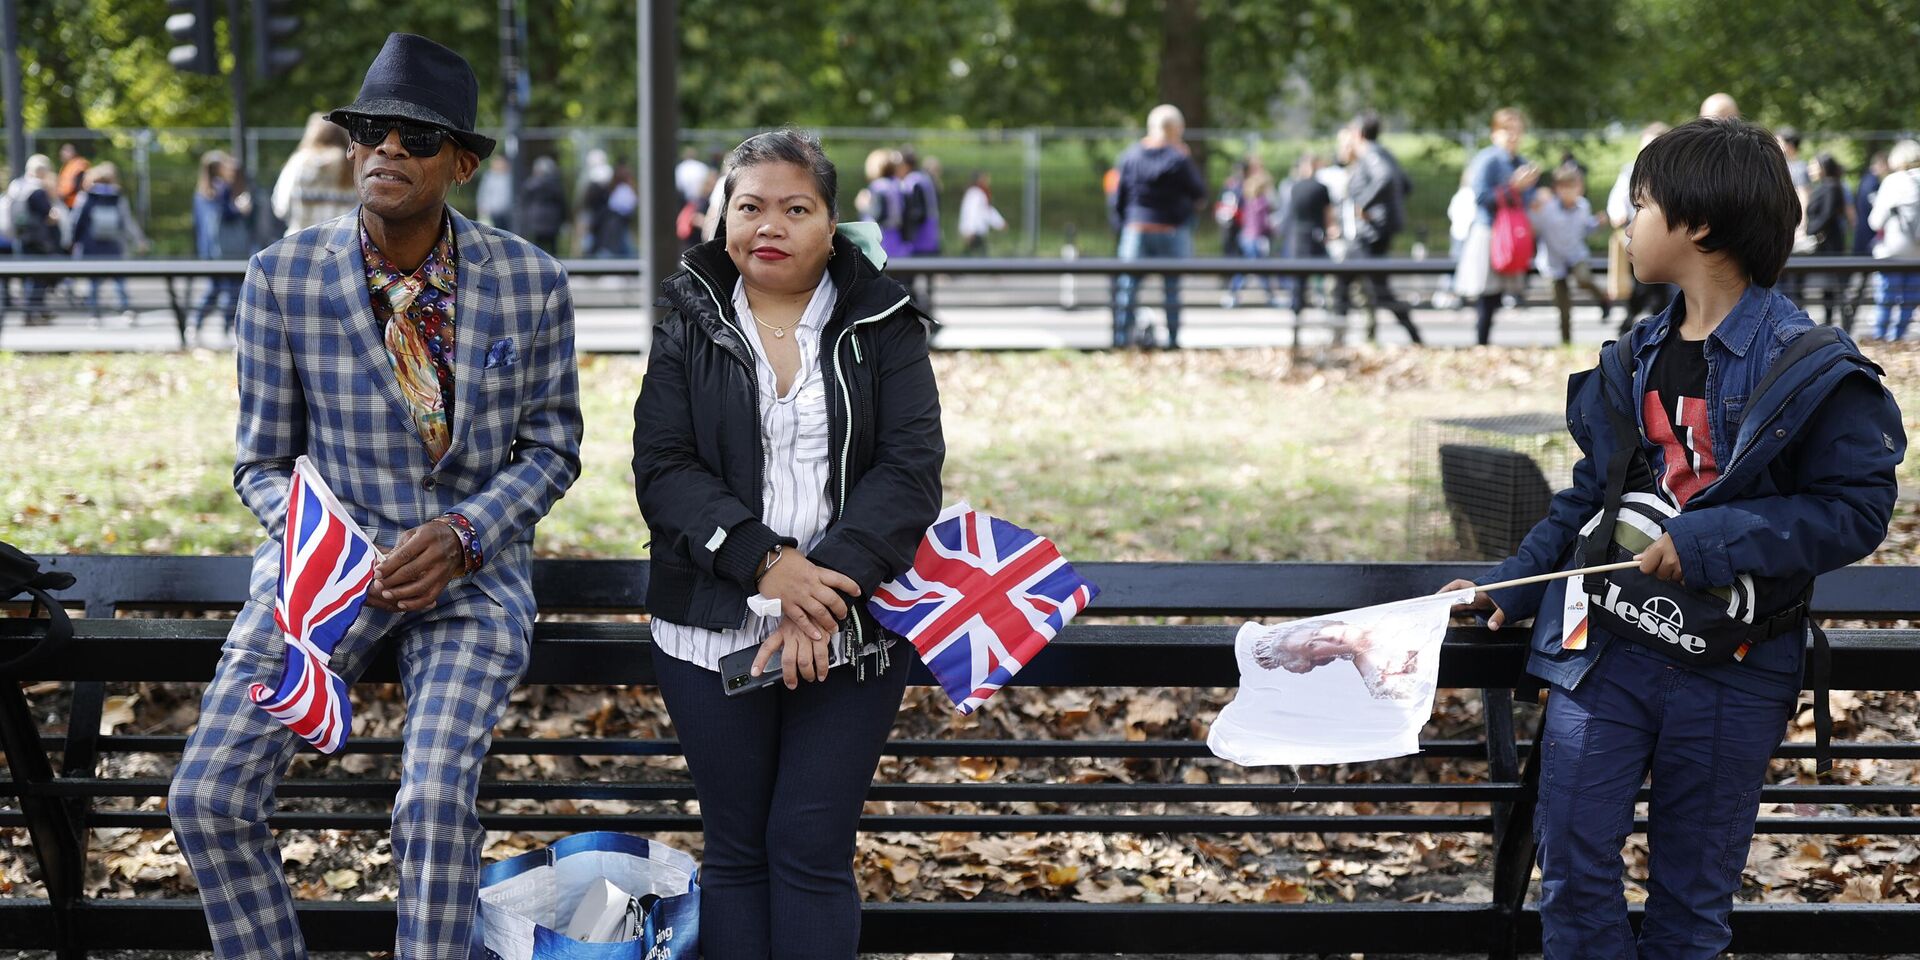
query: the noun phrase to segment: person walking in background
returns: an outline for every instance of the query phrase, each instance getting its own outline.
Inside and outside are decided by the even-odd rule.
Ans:
[[[565,189],[557,162],[550,156],[541,156],[533,162],[531,174],[521,190],[515,219],[525,237],[545,252],[557,256],[559,252],[559,237],[568,221],[568,207]]]
[[[963,193],[958,212],[958,232],[963,242],[963,253],[972,256],[987,256],[987,235],[994,231],[1006,230],[1007,223],[999,211],[991,204],[990,175],[986,170],[975,171],[968,189]]]
[[[1519,146],[1526,133],[1526,121],[1517,109],[1503,108],[1493,114],[1490,126],[1491,144],[1477,153],[1468,164],[1468,179],[1475,193],[1475,220],[1463,245],[1455,280],[1455,290],[1461,297],[1476,300],[1476,343],[1488,345],[1495,314],[1504,294],[1523,295],[1525,274],[1498,274],[1491,269],[1492,229],[1496,213],[1503,203],[1526,209],[1524,198],[1538,183],[1540,171],[1520,155]]]
[[[69,245],[75,257],[85,259],[122,259],[130,248],[144,252],[148,243],[119,184],[117,166],[110,162],[104,162],[87,170],[86,185],[78,204],[69,220]],[[132,309],[124,277],[112,277],[123,316],[131,326],[137,316]],[[96,327],[101,322],[100,291],[103,278],[90,278],[89,308]]]
[[[593,246],[595,257],[604,258],[634,257],[635,253],[633,239],[635,218],[637,213],[638,199],[633,173],[629,167],[623,164],[615,168],[602,215],[595,227]]]
[[[1213,215],[1214,221],[1220,232],[1220,253],[1225,257],[1239,256],[1237,239],[1243,201],[1243,187],[1247,169],[1247,162],[1243,160],[1233,164],[1219,194],[1214,202]]]
[[[712,168],[700,159],[696,147],[689,146],[683,149],[681,158],[674,168],[674,182],[682,202],[705,202]]]
[[[1719,119],[1737,119],[1740,115],[1739,107],[1732,96],[1723,92],[1716,92],[1703,100],[1699,112],[1700,117]]]
[[[1873,257],[1912,269],[1883,270],[1875,275],[1876,338],[1898,340],[1905,337],[1920,299],[1920,141],[1902,140],[1890,150],[1888,160],[1889,172],[1881,183],[1868,219],[1869,225],[1880,237],[1873,250]]]
[[[347,150],[348,140],[345,130],[326,120],[323,114],[315,113],[309,117],[301,142],[283,167],[274,187],[271,199],[273,213],[285,223],[285,236],[351,212],[357,202]]]
[[[489,160],[487,171],[480,176],[475,198],[476,215],[479,221],[500,230],[512,232],[513,228],[513,197],[511,164],[505,156],[496,155]]]
[[[607,202],[611,193],[615,170],[606,152],[596,148],[588,152],[577,196],[574,229],[574,249],[579,257],[597,257],[596,241],[609,214]]]
[[[216,260],[244,259],[251,255],[251,237],[248,223],[252,202],[233,158],[223,151],[215,150],[203,154],[193,205],[196,251],[201,259]],[[231,338],[236,316],[241,279],[232,277],[212,277],[208,292],[198,308],[192,330],[195,339],[201,341],[205,318],[216,309],[222,310],[224,334]]]
[[[61,167],[59,173],[57,190],[61,204],[70,209],[76,206],[86,187],[86,175],[90,167],[90,162],[73,142],[62,143],[58,151]]]
[[[1183,138],[1185,123],[1183,112],[1171,104],[1161,104],[1148,113],[1146,136],[1123,152],[1117,164],[1119,173],[1112,214],[1121,227],[1118,256],[1122,260],[1183,259],[1192,256],[1192,223],[1196,209],[1207,194],[1206,183]],[[1114,347],[1151,344],[1137,337],[1136,327],[1141,274],[1120,274],[1116,288]],[[1168,347],[1177,349],[1180,325],[1180,275],[1167,272],[1162,274]]]
[[[1335,224],[1336,212],[1330,191],[1318,174],[1327,163],[1322,156],[1308,151],[1303,153],[1296,165],[1293,178],[1284,191],[1284,208],[1282,212],[1284,256],[1296,259],[1325,259],[1329,256],[1327,239]],[[1312,278],[1304,275],[1290,278],[1291,292],[1291,309],[1295,315],[1295,328],[1300,329],[1302,313],[1307,303],[1307,288]]]
[[[1672,285],[1643,283],[1634,274],[1626,256],[1625,232],[1633,213],[1630,184],[1635,161],[1631,159],[1622,166],[1607,199],[1606,212],[1613,229],[1609,242],[1609,288],[1614,299],[1625,298],[1626,303],[1619,329],[1623,334],[1641,317],[1665,310],[1674,292]],[[1647,145],[1670,128],[1667,124],[1656,122],[1643,128],[1638,149],[1644,150]]]
[[[1571,285],[1576,283],[1599,300],[1603,323],[1613,307],[1608,296],[1593,280],[1587,237],[1601,225],[1585,196],[1586,181],[1578,166],[1563,164],[1554,171],[1551,192],[1542,192],[1536,196],[1531,214],[1538,238],[1537,269],[1551,281],[1555,306],[1558,312],[1562,345],[1572,344]]]
[[[900,158],[898,153],[888,148],[878,148],[869,153],[864,163],[865,186],[856,199],[856,206],[862,219],[879,224],[882,247],[889,257],[903,257],[911,254],[911,246],[904,230],[904,207],[899,176]]]
[[[1809,164],[1800,155],[1802,137],[1794,127],[1784,126],[1776,129],[1775,138],[1787,161],[1788,171],[1801,206],[1802,218],[1796,231],[1796,240],[1810,236],[1805,216],[1810,200],[1810,187]],[[1781,292],[1797,303],[1803,303],[1805,276],[1788,271],[1780,277]],[[1795,253],[1811,253],[1811,243],[1803,241]]]
[[[1246,171],[1241,184],[1237,235],[1238,255],[1252,259],[1264,259],[1271,255],[1275,185],[1257,157],[1248,157]],[[1238,305],[1240,292],[1246,283],[1247,274],[1242,273],[1231,276],[1222,306],[1231,309]],[[1259,276],[1270,306],[1278,305],[1277,278],[1272,274],[1262,272]]]
[[[1367,109],[1350,123],[1352,158],[1346,196],[1352,210],[1352,231],[1348,253],[1350,259],[1374,259],[1389,255],[1393,241],[1406,224],[1406,198],[1412,183],[1393,155],[1377,142],[1382,124],[1378,114]],[[1415,346],[1422,344],[1422,336],[1412,320],[1410,307],[1395,296],[1385,274],[1374,274],[1366,278],[1373,308],[1389,310]]]
[[[1853,219],[1854,229],[1851,252],[1855,256],[1871,256],[1877,233],[1869,224],[1870,215],[1881,183],[1890,171],[1889,156],[1886,151],[1876,151],[1861,172],[1853,197]]]
[[[1852,230],[1852,208],[1847,197],[1842,169],[1833,154],[1822,152],[1808,166],[1810,180],[1809,197],[1805,212],[1805,235],[1810,238],[1813,256],[1840,256],[1845,254]],[[1816,273],[1807,276],[1803,283],[1807,287],[1819,287],[1825,308],[1824,324],[1831,325],[1839,318],[1844,328],[1852,330],[1852,311],[1845,301],[1846,274],[1838,273]]]
[[[23,256],[49,257],[59,253],[62,224],[68,211],[58,198],[57,181],[51,160],[42,153],[27,158],[21,176],[9,185],[6,196],[7,215],[11,228],[15,254]],[[46,308],[47,294],[58,282],[44,277],[23,279],[23,319],[26,326],[39,326],[51,323],[52,315]]]
[[[899,152],[900,189],[902,208],[902,232],[910,256],[938,256],[942,250],[937,182],[930,172],[922,167],[916,151],[909,146]]]

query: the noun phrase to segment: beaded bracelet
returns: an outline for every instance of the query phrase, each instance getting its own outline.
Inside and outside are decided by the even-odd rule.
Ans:
[[[449,527],[460,541],[464,564],[464,572],[470,574],[478,570],[482,565],[484,557],[471,523],[464,515],[457,513],[448,513],[435,519]]]

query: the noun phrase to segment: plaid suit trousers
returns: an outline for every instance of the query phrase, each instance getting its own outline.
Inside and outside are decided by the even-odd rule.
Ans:
[[[349,680],[359,677],[383,634],[390,634],[396,645],[407,711],[400,790],[394,803],[392,845],[399,878],[397,956],[406,960],[451,960],[472,955],[482,837],[474,806],[480,771],[495,726],[527,665],[531,628],[477,590],[470,588],[426,611],[398,617],[368,608],[336,652],[334,663]],[[274,790],[303,741],[248,699],[249,684],[277,680],[286,650],[271,622],[271,610],[252,601],[235,624],[169,792],[169,807],[179,844],[200,886],[216,958],[294,960],[307,957],[277,844],[267,826]]]

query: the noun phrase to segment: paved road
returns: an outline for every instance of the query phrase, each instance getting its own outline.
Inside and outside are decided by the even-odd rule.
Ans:
[[[943,324],[935,345],[944,349],[1094,349],[1111,342],[1111,318],[1103,280],[1080,277],[1069,295],[1058,278],[970,278],[945,280],[934,290],[933,311]],[[122,351],[161,352],[180,348],[164,289],[156,280],[130,283],[135,312],[131,320],[111,308],[118,302],[109,295],[106,316],[96,326],[82,298],[63,290],[51,296],[56,319],[49,326],[23,327],[17,310],[7,312],[0,330],[0,349],[28,352]],[[1205,277],[1188,282],[1182,339],[1185,348],[1289,347],[1294,341],[1293,311],[1268,305],[1265,293],[1250,290],[1243,306],[1223,309],[1220,280]],[[583,352],[645,352],[651,331],[634,291],[622,281],[604,278],[576,280],[578,343]],[[1415,320],[1430,345],[1459,348],[1473,343],[1473,312],[1469,309],[1436,309],[1429,305],[1429,292],[1410,280],[1398,286],[1416,303]],[[1557,316],[1549,305],[1504,309],[1496,323],[1495,344],[1515,346],[1546,346],[1557,342]],[[1601,322],[1597,307],[1581,306],[1574,310],[1576,341],[1596,344],[1614,335],[1615,324]],[[1309,305],[1300,341],[1309,346],[1330,343],[1335,335],[1328,309]],[[1378,314],[1380,342],[1390,345],[1408,343],[1406,335],[1384,311]],[[215,317],[196,344],[221,350],[232,346]],[[1367,319],[1362,309],[1348,316],[1347,342],[1365,339]],[[1163,326],[1159,309],[1148,305],[1142,315],[1157,327]],[[1147,283],[1147,302],[1160,299],[1157,280]]]

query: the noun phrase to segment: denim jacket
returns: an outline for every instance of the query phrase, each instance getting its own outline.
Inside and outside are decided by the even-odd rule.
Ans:
[[[1478,152],[1469,162],[1466,184],[1473,192],[1476,205],[1476,223],[1491,226],[1497,211],[1498,199],[1502,189],[1508,186],[1515,171],[1526,164],[1526,160],[1517,154],[1510,154],[1497,146],[1489,145]]]
[[[1790,341],[1813,327],[1806,313],[1770,288],[1751,286],[1707,341],[1707,401],[1712,448],[1722,474],[1667,524],[1689,587],[1725,586],[1742,573],[1754,575],[1763,615],[1787,606],[1814,577],[1869,555],[1885,537],[1896,495],[1895,467],[1903,460],[1906,440],[1898,407],[1871,365],[1847,336],[1807,357],[1756,397],[1753,392]],[[1663,470],[1661,447],[1648,441],[1640,412],[1650,369],[1670,329],[1684,314],[1684,298],[1676,298],[1669,308],[1630,331],[1635,368],[1622,371],[1611,344],[1600,351],[1605,377],[1595,368],[1569,378],[1568,428],[1583,454],[1574,469],[1574,486],[1554,496],[1548,515],[1527,535],[1516,554],[1479,579],[1489,583],[1574,567],[1578,531],[1602,506],[1608,462],[1615,440],[1604,403],[1629,413],[1640,429],[1640,446],[1657,477]],[[1595,628],[1583,650],[1561,649],[1562,610],[1568,579],[1492,592],[1508,623],[1534,617],[1529,672],[1562,688],[1575,688],[1615,638]],[[1795,695],[1803,647],[1782,637],[1758,644],[1743,661],[1701,668],[1714,679],[1759,693]]]

